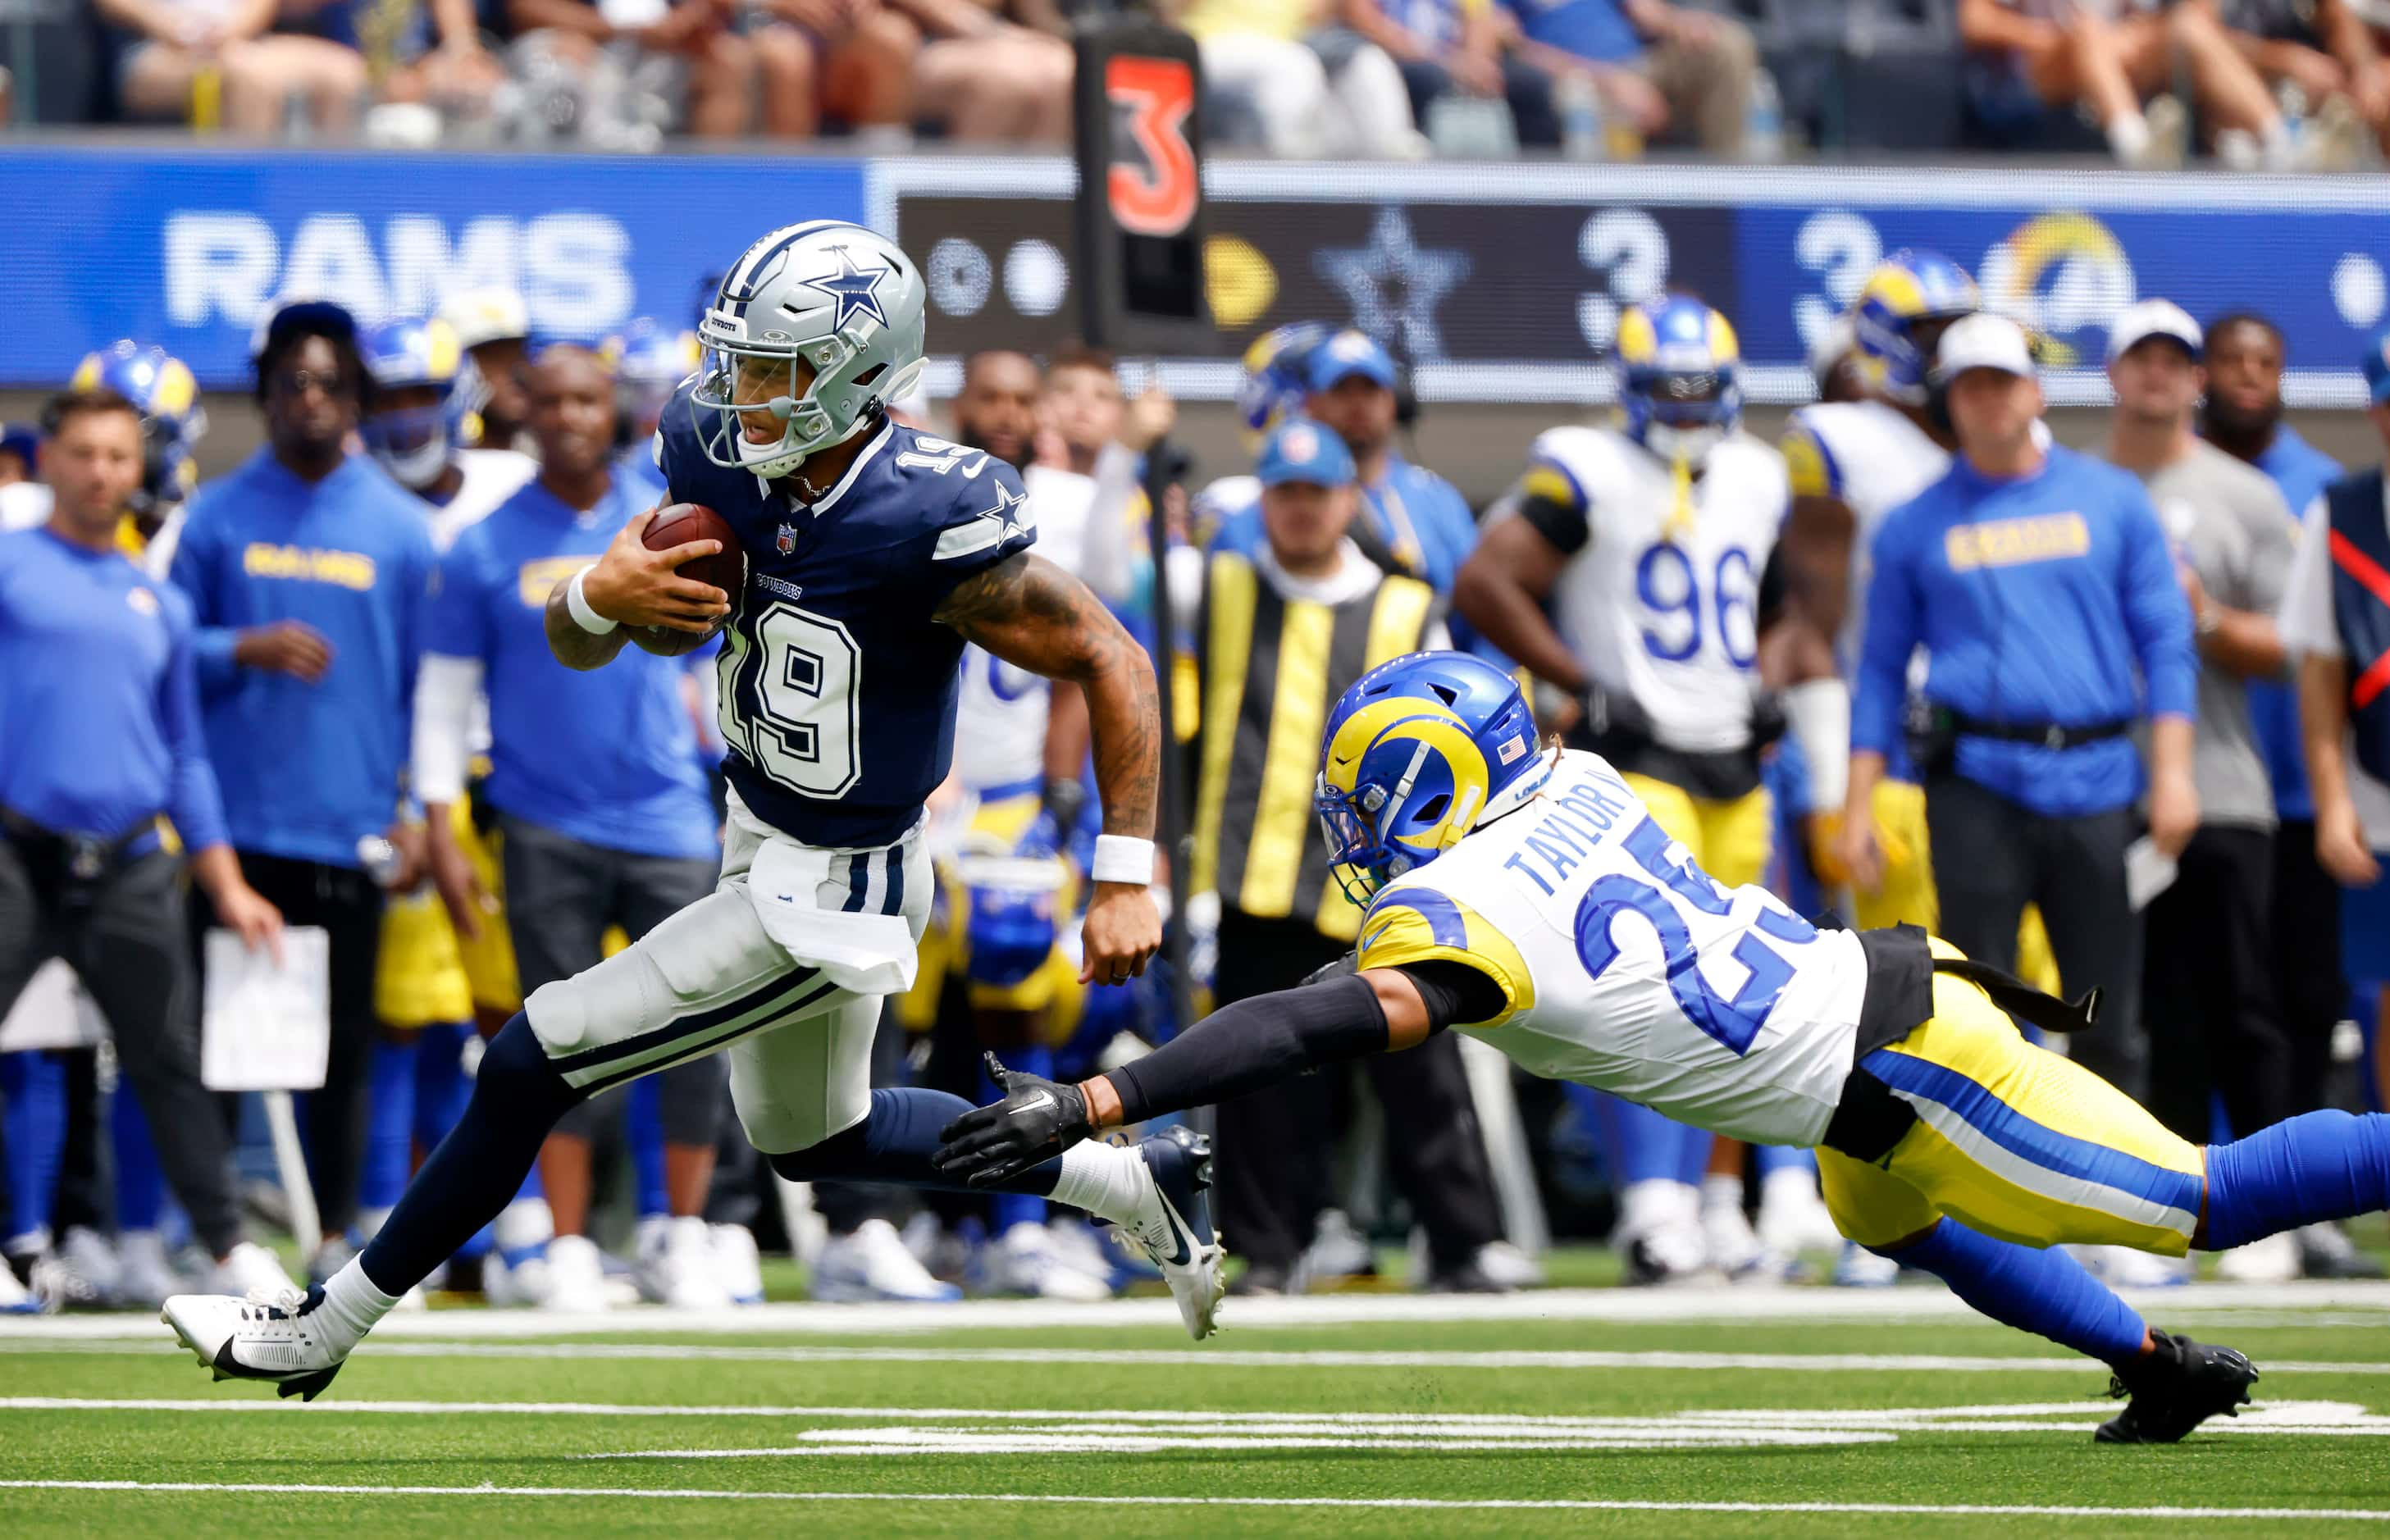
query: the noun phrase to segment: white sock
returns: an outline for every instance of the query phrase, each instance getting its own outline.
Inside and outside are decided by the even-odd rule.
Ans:
[[[1730,1210],[1740,1213],[1743,1206],[1745,1187],[1742,1176],[1712,1173],[1705,1177],[1702,1189],[1702,1205],[1704,1213]]]
[[[1060,1157],[1060,1173],[1049,1196],[1052,1201],[1076,1208],[1115,1223],[1126,1223],[1134,1218],[1141,1204],[1146,1178],[1143,1158],[1135,1150],[1088,1139],[1068,1148]]]
[[[380,1319],[399,1303],[399,1298],[383,1292],[362,1270],[360,1259],[353,1257],[324,1286],[325,1299],[315,1314],[331,1344],[344,1354],[357,1343]]]
[[[2130,163],[2137,161],[2147,149],[2152,140],[2152,134],[2145,117],[2139,110],[2117,115],[2106,127],[2106,135],[2113,153],[2120,161]]]

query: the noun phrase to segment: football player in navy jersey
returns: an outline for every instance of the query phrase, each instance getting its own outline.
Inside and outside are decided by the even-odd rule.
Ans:
[[[970,1104],[934,1090],[870,1088],[869,1058],[882,996],[909,986],[932,895],[922,803],[950,768],[958,663],[965,642],[1086,692],[1104,818],[1084,930],[1083,979],[1118,984],[1142,972],[1162,937],[1150,889],[1161,740],[1151,661],[1085,585],[1029,551],[1035,535],[1018,473],[991,456],[889,422],[884,404],[910,391],[922,367],[925,283],[895,244],[858,225],[817,220],[778,229],[752,245],[724,277],[699,329],[706,364],[667,407],[653,447],[671,500],[710,507],[738,533],[746,582],[732,595],[677,572],[719,549],[710,539],[651,552],[642,539],[652,514],[633,518],[597,561],[555,584],[545,611],[550,649],[571,669],[601,668],[633,637],[725,629],[719,706],[731,789],[721,885],[598,967],[541,987],[488,1046],[469,1107],[366,1251],[321,1287],[264,1302],[191,1294],[169,1301],[165,1319],[216,1376],[267,1380],[312,1400],[375,1322],[511,1198],[557,1118],[593,1093],[703,1053],[727,1051],[735,1104],[749,1138],[786,1178],[949,1186],[930,1162],[941,1129]],[[1158,1261],[1192,1336],[1208,1335],[1223,1281],[1207,1205],[1208,1146],[1180,1128],[1129,1148],[1088,1142],[1007,1184],[1095,1213]]]

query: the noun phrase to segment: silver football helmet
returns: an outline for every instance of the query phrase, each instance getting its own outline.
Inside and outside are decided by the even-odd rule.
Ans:
[[[911,391],[923,366],[925,286],[919,270],[893,241],[855,224],[818,219],[783,227],[752,243],[725,276],[698,328],[704,359],[690,401],[703,451],[713,463],[770,478],[789,474],[814,453],[845,441],[869,424],[887,403]],[[750,422],[777,424],[777,436],[750,435]]]

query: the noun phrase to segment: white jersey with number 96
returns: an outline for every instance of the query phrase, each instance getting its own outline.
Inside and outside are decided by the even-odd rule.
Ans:
[[[1374,898],[1358,936],[1362,969],[1438,959],[1462,962],[1500,986],[1506,1008],[1494,1021],[1458,1024],[1536,1074],[1606,1089],[1687,1123],[1756,1143],[1813,1146],[1822,1137],[1852,1066],[1868,972],[1857,934],[1816,930],[1758,887],[1721,888],[1668,838],[1608,763],[1591,752],[1564,751],[1538,786],[1535,775],[1495,799],[1476,830],[1436,861],[1394,880]]]

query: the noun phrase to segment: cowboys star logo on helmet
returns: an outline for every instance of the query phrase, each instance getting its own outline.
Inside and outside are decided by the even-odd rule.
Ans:
[[[909,393],[923,368],[925,284],[919,271],[895,243],[864,227],[841,221],[816,220],[782,227],[753,243],[724,276],[698,327],[704,358],[689,400],[703,454],[713,463],[769,479],[787,476],[820,449],[844,442],[880,419],[886,403]],[[778,433],[750,430],[777,424]]]
[[[840,262],[839,271],[808,280],[808,286],[834,297],[838,309],[834,325],[843,328],[853,312],[864,314],[886,326],[888,320],[876,292],[889,270],[883,266],[867,273],[857,267],[847,247],[834,248]]]

